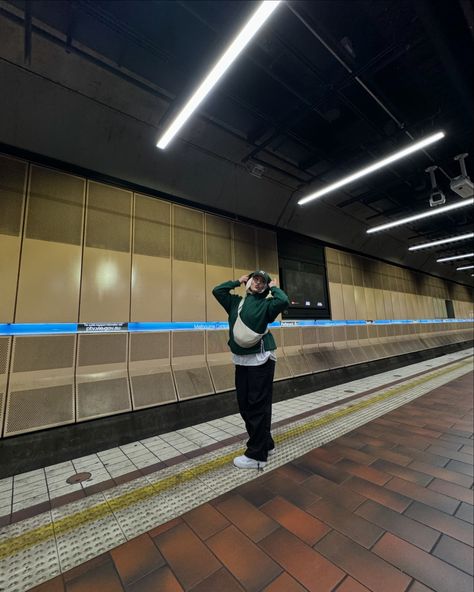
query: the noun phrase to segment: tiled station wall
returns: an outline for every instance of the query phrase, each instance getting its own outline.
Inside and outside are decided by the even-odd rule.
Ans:
[[[204,321],[227,320],[211,294],[212,286],[261,266],[276,277],[278,264],[275,233],[146,196],[0,155],[0,323],[157,322]],[[226,330],[195,330],[128,333],[0,336],[0,428],[4,437],[226,391],[233,389],[233,371],[226,343]],[[273,329],[280,349],[276,380],[279,380],[472,338],[472,327],[464,323],[414,325],[289,327]]]
[[[433,319],[446,318],[447,314],[445,300],[452,300],[456,318],[472,318],[473,314],[472,296],[468,287],[463,286],[424,274],[412,271],[357,255],[347,253],[331,248],[326,248],[327,273],[332,315],[333,320],[346,319],[380,320],[385,319]]]

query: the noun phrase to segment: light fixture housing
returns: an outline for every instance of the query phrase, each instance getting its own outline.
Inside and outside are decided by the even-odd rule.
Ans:
[[[474,257],[474,252],[470,252],[472,253],[467,253],[459,255],[441,258],[440,258],[436,260],[438,263],[463,259],[471,257]]]
[[[448,243],[465,240],[469,239],[474,237],[474,233],[467,233],[465,234],[447,238],[418,245],[409,247],[408,251],[415,251],[421,249]]]
[[[351,183],[386,166],[407,156],[445,137],[444,131],[439,131],[392,154],[362,169],[303,198],[298,201],[298,205],[302,205],[329,193],[341,187]]]
[[[474,265],[467,265],[469,266],[464,266],[456,268],[457,271],[465,270],[474,269]]]
[[[281,0],[264,0],[253,14],[249,20],[238,34],[185,105],[173,120],[160,138],[157,143],[157,147],[161,149],[165,149],[174,137],[184,125],[210,92],[264,24],[277,8],[281,4]]]
[[[366,231],[369,234],[395,227],[425,218],[441,214],[460,208],[474,204],[474,197],[469,199],[465,199],[446,206],[439,207],[417,214],[392,222],[381,225],[371,228]]]

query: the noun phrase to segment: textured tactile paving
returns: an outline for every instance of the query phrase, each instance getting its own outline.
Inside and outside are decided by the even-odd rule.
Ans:
[[[4,528],[0,532],[0,588],[7,592],[20,592],[104,552],[201,504],[248,482],[263,474],[256,471],[239,471],[232,466],[231,458],[240,452],[238,444],[232,444],[179,464],[72,503]],[[371,393],[351,402],[342,401],[338,406],[276,428],[273,433],[277,444],[277,453],[268,463],[263,476],[271,475],[271,471],[371,421],[468,372],[472,368],[468,361],[458,361],[468,353],[463,351],[461,355],[442,356],[430,374],[413,378],[409,377],[423,369],[422,364],[398,371],[406,377],[406,381],[391,387],[372,390],[384,382],[380,375],[372,380],[354,381],[339,388],[339,394],[350,385],[357,393],[371,388]],[[318,393],[311,393],[287,406],[287,411],[278,413],[277,417],[303,412],[334,399],[335,393],[327,389]],[[50,471],[60,475],[66,469],[71,470],[68,465],[56,467]],[[454,365],[441,369],[435,368],[452,361]],[[10,486],[5,482],[4,490]],[[90,460],[97,463],[95,457]]]

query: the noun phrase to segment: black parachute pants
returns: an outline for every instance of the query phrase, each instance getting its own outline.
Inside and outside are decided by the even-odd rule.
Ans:
[[[258,461],[266,461],[268,454],[275,446],[271,433],[273,381],[275,368],[275,361],[270,359],[260,366],[249,366],[235,365],[235,381],[239,410],[245,424],[249,437],[247,444],[246,456]]]

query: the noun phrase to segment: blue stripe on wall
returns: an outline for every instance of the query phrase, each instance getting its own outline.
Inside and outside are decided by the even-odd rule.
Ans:
[[[68,323],[0,324],[0,335],[22,335],[88,333],[108,333],[121,331],[136,332],[152,331],[207,330],[221,330],[228,329],[228,324],[224,322],[180,322],[158,323],[90,323],[86,324]],[[392,324],[471,322],[474,319],[415,319],[395,320],[387,319],[385,320],[366,321],[360,320],[300,320],[276,322],[269,324],[270,328],[284,327],[329,326],[379,325]]]

